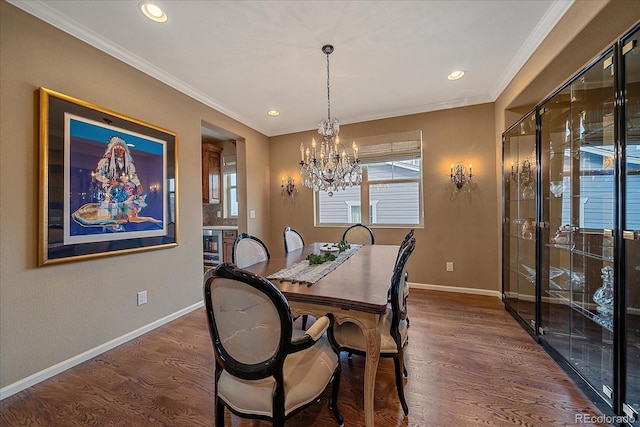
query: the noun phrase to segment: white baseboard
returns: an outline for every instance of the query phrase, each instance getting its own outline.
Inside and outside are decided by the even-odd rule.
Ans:
[[[439,285],[429,284],[425,284],[409,282],[409,288],[431,290],[458,293],[481,295],[495,297],[501,300],[501,292],[497,290],[494,291],[490,290],[473,288],[459,287]]]
[[[88,360],[146,333],[154,329],[191,312],[203,306],[205,302],[201,301],[192,305],[126,334],[73,357],[29,376],[14,383],[0,389],[0,401],[23,390],[58,374]]]

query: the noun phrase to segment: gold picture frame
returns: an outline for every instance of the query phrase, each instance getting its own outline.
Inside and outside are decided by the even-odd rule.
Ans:
[[[40,152],[39,187],[39,266],[158,249],[178,246],[178,212],[177,153],[178,137],[176,133],[45,88],[39,88],[40,114],[39,130]]]

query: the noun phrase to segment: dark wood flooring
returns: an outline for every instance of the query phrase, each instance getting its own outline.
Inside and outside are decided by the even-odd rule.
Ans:
[[[392,359],[381,359],[376,380],[375,418],[377,427],[402,426],[534,426],[538,427],[578,425],[576,417],[583,414],[592,417],[603,415],[557,365],[505,310],[498,298],[412,289],[409,303],[411,324],[406,354],[406,364],[409,376],[404,389],[410,415],[405,418],[397,398]],[[213,352],[202,308],[8,398],[0,402],[0,426],[213,426]],[[350,360],[342,353],[343,372],[339,402],[347,426],[363,426],[363,358],[355,356]],[[288,426],[304,426],[333,427],[337,425],[328,408],[329,390],[318,403],[297,414],[286,422]],[[227,413],[227,426],[268,426],[267,422],[241,419]]]

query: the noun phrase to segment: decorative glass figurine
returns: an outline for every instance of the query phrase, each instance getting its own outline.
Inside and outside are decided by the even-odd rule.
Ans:
[[[606,266],[601,269],[603,282],[602,286],[596,290],[593,296],[593,301],[598,305],[597,307],[598,315],[594,316],[594,320],[602,326],[611,330],[613,329],[613,315],[614,293],[613,287],[614,283],[614,269],[610,266]]]

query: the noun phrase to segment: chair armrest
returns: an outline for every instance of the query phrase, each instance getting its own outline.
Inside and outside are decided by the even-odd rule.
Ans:
[[[311,327],[307,329],[306,334],[312,338],[314,342],[318,340],[324,333],[330,325],[330,321],[327,316],[323,316],[318,319],[313,323]]]
[[[291,343],[291,351],[288,353],[294,353],[303,350],[312,346],[317,340],[321,338],[324,333],[330,325],[330,319],[326,316],[322,316],[315,321],[311,327],[307,330],[303,336],[293,339]]]

